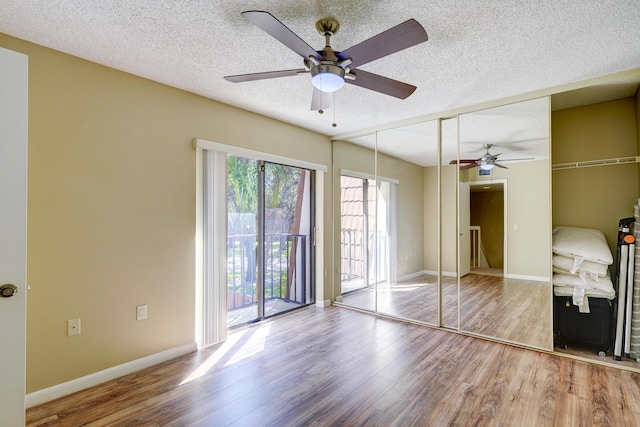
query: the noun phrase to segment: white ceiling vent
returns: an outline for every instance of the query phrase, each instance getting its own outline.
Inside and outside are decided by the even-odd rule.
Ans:
[[[582,161],[578,162],[564,163],[556,164],[552,165],[552,170],[567,169],[601,166],[614,165],[634,163],[640,163],[640,156],[631,156],[625,157],[606,159]]]

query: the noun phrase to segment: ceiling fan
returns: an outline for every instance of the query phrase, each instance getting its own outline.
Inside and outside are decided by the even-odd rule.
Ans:
[[[254,24],[301,56],[305,68],[228,76],[223,77],[230,82],[243,82],[309,73],[314,87],[311,106],[311,110],[321,110],[329,106],[329,94],[341,88],[345,82],[404,100],[416,90],[415,86],[372,73],[357,69],[357,67],[429,40],[426,31],[416,20],[410,19],[394,27],[345,50],[340,52],[333,50],[330,46],[330,37],[339,30],[339,22],[333,18],[323,18],[316,23],[316,28],[321,35],[325,36],[326,45],[323,50],[316,51],[272,15],[264,11],[246,11],[241,14]]]
[[[498,162],[498,157],[501,153],[493,155],[489,151],[494,144],[484,144],[483,147],[487,152],[481,157],[477,159],[462,159],[458,162],[457,160],[452,160],[450,164],[460,164],[459,170],[467,170],[475,167],[479,167],[484,170],[490,170],[496,167],[507,169],[507,167],[499,163]],[[533,160],[533,158],[523,158],[519,159],[501,159],[500,161],[512,161]]]

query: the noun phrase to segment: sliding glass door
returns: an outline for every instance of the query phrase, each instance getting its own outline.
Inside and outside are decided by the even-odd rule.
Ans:
[[[395,268],[395,264],[390,257],[391,249],[395,241],[391,219],[395,208],[392,196],[393,184],[382,180],[376,180],[372,178],[341,175],[340,180],[341,197],[340,202],[341,246],[341,296],[344,303],[364,309],[376,311],[379,303],[377,290],[385,288],[391,283]]]
[[[314,299],[312,282],[313,272],[313,172],[306,169],[229,155],[227,163],[227,296],[228,326],[232,327],[255,321],[312,303]]]

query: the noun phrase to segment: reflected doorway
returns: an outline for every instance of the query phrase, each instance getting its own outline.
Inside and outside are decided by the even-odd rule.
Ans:
[[[501,277],[505,275],[506,242],[505,235],[505,201],[504,182],[486,182],[484,183],[471,183],[469,195],[469,258],[470,273],[475,274]]]

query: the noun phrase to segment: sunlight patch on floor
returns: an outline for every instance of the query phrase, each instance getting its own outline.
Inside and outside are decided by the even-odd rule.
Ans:
[[[250,328],[235,332],[228,335],[227,340],[218,347],[211,356],[186,377],[179,385],[183,385],[200,378],[205,375],[215,366],[224,359],[228,359],[223,366],[228,366],[254,355],[264,350],[266,340],[270,333],[271,323],[268,323],[256,328]]]

